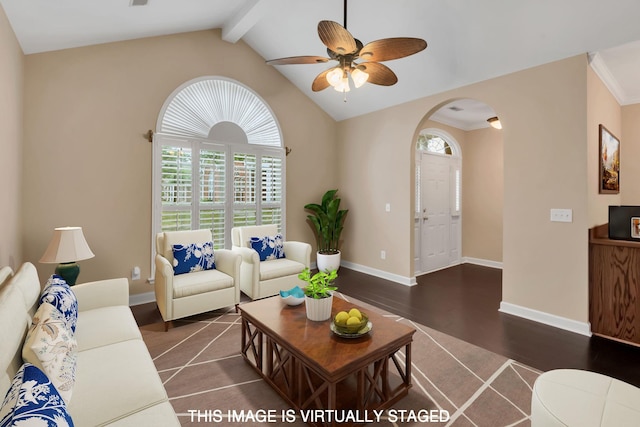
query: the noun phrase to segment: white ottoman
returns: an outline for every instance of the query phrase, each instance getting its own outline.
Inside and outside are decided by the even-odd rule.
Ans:
[[[539,376],[533,387],[531,411],[531,427],[563,426],[576,427],[640,427],[640,389],[618,380],[599,374],[581,370],[561,369],[546,372]]]

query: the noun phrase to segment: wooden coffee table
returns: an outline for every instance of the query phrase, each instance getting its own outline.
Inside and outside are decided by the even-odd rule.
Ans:
[[[333,414],[359,416],[358,422],[373,411],[388,408],[407,394],[411,386],[411,346],[414,329],[348,302],[334,295],[332,317],[339,311],[355,307],[366,313],[373,325],[372,332],[359,338],[342,338],[330,331],[330,321],[316,322],[307,319],[304,304],[292,307],[285,305],[278,296],[240,305],[242,321],[242,356],[300,414],[324,416],[331,419]],[[335,425],[335,420],[313,418],[309,424],[316,425]],[[390,370],[391,361],[395,369]]]

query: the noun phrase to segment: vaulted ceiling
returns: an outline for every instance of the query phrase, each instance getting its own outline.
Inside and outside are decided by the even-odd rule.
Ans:
[[[595,69],[621,104],[640,103],[640,26],[637,22],[640,11],[640,1],[633,0],[411,0],[349,0],[347,29],[364,43],[387,37],[417,37],[428,41],[427,49],[409,57],[385,62],[398,76],[398,83],[389,87],[367,84],[348,93],[346,103],[342,94],[329,88],[321,92],[312,92],[311,83],[315,76],[333,65],[325,64],[275,66],[281,73],[336,120],[346,119],[454,88],[580,54],[589,54]],[[220,28],[226,41],[233,43],[243,40],[266,60],[290,56],[313,55],[326,56],[326,49],[318,37],[317,25],[320,20],[331,20],[344,24],[343,0],[147,0],[147,5],[131,6],[145,0],[0,0],[25,54],[159,35],[215,28]]]

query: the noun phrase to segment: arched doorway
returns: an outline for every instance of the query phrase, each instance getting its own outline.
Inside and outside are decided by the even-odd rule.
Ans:
[[[502,260],[503,158],[502,132],[489,126],[488,119],[496,116],[495,111],[485,103],[470,99],[456,99],[442,104],[425,116],[417,129],[414,145],[416,166],[415,186],[414,239],[414,272],[418,275],[466,262],[501,268]]]

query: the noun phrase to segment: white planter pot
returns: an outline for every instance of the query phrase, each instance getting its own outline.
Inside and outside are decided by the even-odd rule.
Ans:
[[[329,296],[331,297],[326,298],[316,299],[305,296],[305,302],[307,318],[313,321],[323,321],[328,320],[331,316],[331,312],[333,299],[333,295]]]
[[[341,256],[340,250],[337,254],[322,254],[317,252],[316,262],[318,270],[323,272],[335,270],[338,270],[340,266]]]

